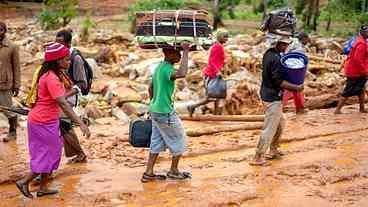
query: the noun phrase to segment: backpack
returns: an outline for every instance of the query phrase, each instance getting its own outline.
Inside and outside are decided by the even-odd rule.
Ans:
[[[343,53],[344,55],[348,55],[350,52],[353,46],[357,39],[357,36],[353,36],[346,44],[343,49]]]
[[[87,82],[87,88],[81,88],[81,91],[82,95],[88,95],[88,94],[90,91],[92,85],[93,79],[93,71],[91,67],[82,55],[80,51],[74,48],[71,54],[71,65],[68,71],[68,73],[73,82],[75,82],[75,76],[74,78],[73,68],[74,60],[75,56],[79,55],[81,58],[84,64],[84,68],[86,76]]]

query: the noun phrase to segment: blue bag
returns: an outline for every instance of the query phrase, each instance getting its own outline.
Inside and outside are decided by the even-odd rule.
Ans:
[[[357,36],[353,36],[347,43],[344,47],[343,50],[343,54],[347,55],[351,52],[350,51],[357,39]]]

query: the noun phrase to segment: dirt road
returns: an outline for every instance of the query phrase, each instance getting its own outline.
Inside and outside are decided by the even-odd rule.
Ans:
[[[253,206],[257,207],[276,206],[312,206],[316,207],[343,206],[366,206],[368,199],[368,116],[357,113],[356,105],[345,109],[347,114],[334,116],[331,110],[312,111],[302,116],[288,115],[288,124],[281,149],[287,154],[282,160],[273,161],[272,166],[262,168],[258,167],[250,167],[247,163],[254,152],[254,147],[259,136],[259,131],[241,131],[229,133],[220,133],[215,135],[189,138],[189,151],[182,163],[183,168],[193,173],[193,179],[185,182],[170,181],[142,184],[138,181],[143,171],[147,152],[130,147],[126,140],[127,126],[120,126],[115,122],[93,126],[92,129],[94,136],[89,140],[82,139],[82,144],[90,158],[87,164],[68,165],[64,162],[51,185],[61,190],[58,195],[33,200],[25,199],[15,188],[14,181],[28,172],[26,139],[23,132],[16,143],[0,144],[0,206],[140,206]],[[169,166],[169,158],[166,153],[160,160],[156,170],[164,173]],[[214,123],[201,123],[185,122],[185,127],[197,127],[210,126]],[[30,189],[37,189],[36,185]]]

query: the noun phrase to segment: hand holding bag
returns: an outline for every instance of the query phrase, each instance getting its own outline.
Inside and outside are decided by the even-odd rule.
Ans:
[[[207,85],[207,97],[210,98],[226,98],[227,90],[226,81],[220,76],[215,77],[217,78],[210,79],[208,80]]]

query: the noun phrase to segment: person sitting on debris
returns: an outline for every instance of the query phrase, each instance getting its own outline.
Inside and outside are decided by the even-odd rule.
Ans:
[[[339,100],[338,105],[335,111],[335,114],[342,114],[341,110],[345,103],[348,97],[357,96],[359,97],[360,111],[362,113],[366,113],[368,112],[365,108],[365,85],[367,81],[368,71],[368,53],[367,49],[368,49],[367,45],[368,33],[368,25],[363,25],[360,29],[360,34],[357,39],[350,51],[344,66],[345,74],[347,78],[345,87],[341,95]]]
[[[61,130],[64,140],[64,149],[66,157],[73,157],[68,163],[78,163],[86,161],[87,157],[82,148],[79,142],[78,137],[76,133],[73,128],[71,120],[64,115],[66,114],[62,114],[61,119],[61,125],[60,123]],[[77,109],[79,105],[79,101],[81,90],[87,88],[88,84],[86,75],[84,67],[84,63],[82,57],[77,54],[75,55],[71,55],[71,64],[68,70],[73,72],[73,79],[72,79],[74,86],[68,95],[67,100],[73,109]],[[70,49],[71,54],[73,53],[73,49],[71,48],[72,36],[71,31],[67,30],[62,30],[57,33],[56,38],[56,42],[60,43]]]
[[[58,193],[58,191],[50,189],[47,186],[50,173],[58,168],[60,161],[62,152],[62,139],[60,135],[59,116],[60,118],[60,107],[66,115],[79,125],[84,135],[90,137],[90,132],[88,128],[79,118],[74,112],[66,100],[65,95],[65,88],[71,88],[71,82],[68,77],[63,71],[69,68],[70,60],[69,62],[70,54],[69,49],[60,43],[52,43],[47,46],[44,56],[44,62],[38,77],[38,94],[36,102],[34,106],[29,113],[28,118],[28,138],[30,158],[30,163],[31,173],[21,180],[16,181],[16,185],[23,195],[29,198],[33,198],[33,196],[29,191],[29,183],[40,174],[42,178],[39,191],[37,193],[37,197]]]
[[[154,174],[154,166],[158,157],[159,153],[165,151],[167,147],[172,155],[172,160],[171,167],[166,176],[172,179],[183,180],[191,177],[190,173],[186,172],[181,172],[178,170],[178,166],[181,156],[186,150],[187,144],[185,132],[180,119],[175,111],[172,97],[174,96],[175,80],[186,76],[188,71],[188,62],[189,44],[184,41],[181,45],[184,51],[182,59],[180,53],[177,49],[164,48],[163,51],[165,58],[156,68],[152,76],[152,81],[149,88],[149,92],[151,99],[149,110],[152,121],[152,131],[150,147],[150,152],[147,167],[141,179],[141,182],[147,182],[157,180],[162,180],[167,179],[165,175]],[[181,60],[181,64],[179,69],[175,71],[173,65]]]
[[[288,90],[284,90],[283,99],[283,104],[284,108],[287,105],[290,98],[293,97],[296,110],[297,114],[306,112],[305,111],[304,106],[304,93],[302,92],[295,92],[297,91],[292,92]],[[297,38],[293,40],[292,44],[288,47],[288,52],[298,52],[304,54],[306,53],[305,48],[306,45],[311,41],[308,35],[309,34],[303,33],[305,32],[300,32],[297,36]]]
[[[0,80],[0,105],[7,107],[11,107],[13,103],[12,102],[12,97],[18,96],[21,82],[19,51],[18,47],[12,43],[6,38],[7,28],[6,24],[0,21],[0,69],[1,73]],[[7,115],[9,126],[9,132],[7,136],[2,141],[6,142],[16,139],[17,133],[17,116],[13,113],[5,112],[6,117]]]
[[[273,47],[267,50],[263,57],[262,64],[262,80],[260,94],[266,108],[264,124],[263,130],[260,137],[254,159],[248,164],[262,166],[270,164],[265,160],[265,156],[270,159],[281,157],[281,153],[278,149],[280,136],[281,137],[285,121],[283,116],[281,99],[282,101],[282,90],[287,89],[293,91],[303,91],[303,85],[295,85],[283,79],[281,60],[281,53],[284,53],[291,42],[290,38],[281,36],[276,41],[276,45]],[[269,154],[265,155],[265,154],[269,148]]]
[[[225,53],[223,45],[228,41],[229,34],[225,31],[219,31],[216,36],[217,41],[211,48],[208,62],[208,66],[205,68],[203,72],[204,76],[204,85],[207,90],[207,84],[209,83],[210,79],[216,78],[219,74],[224,65],[225,59]],[[217,99],[211,99],[206,96],[207,97],[197,103],[188,106],[187,108],[190,116],[192,116],[195,111],[196,108],[202,105],[204,105],[210,102],[214,102],[215,107],[214,109],[214,113],[216,114],[220,114],[219,109],[219,100]]]

